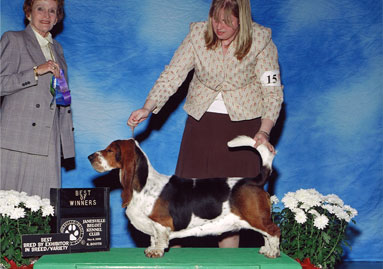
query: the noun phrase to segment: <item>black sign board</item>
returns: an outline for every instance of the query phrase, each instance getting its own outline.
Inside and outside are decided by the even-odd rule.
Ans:
[[[40,234],[26,235],[22,235],[22,257],[34,257],[41,256],[49,254],[59,254],[70,253],[70,247],[69,234],[64,234],[59,233],[55,234]]]
[[[55,209],[57,233],[69,234],[71,252],[105,251],[110,249],[110,220],[109,197],[109,188],[62,188],[58,189],[51,189],[51,202]]]

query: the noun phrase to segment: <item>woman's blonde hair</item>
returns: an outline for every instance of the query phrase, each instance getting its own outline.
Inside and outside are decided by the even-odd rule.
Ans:
[[[216,49],[220,42],[213,29],[212,20],[219,20],[219,13],[223,8],[224,14],[224,22],[228,25],[232,26],[231,15],[232,15],[238,18],[239,24],[239,29],[235,38],[236,42],[236,48],[235,55],[238,60],[242,60],[246,56],[249,51],[252,44],[252,20],[251,15],[250,0],[213,0],[210,8],[207,29],[204,36],[207,49]]]

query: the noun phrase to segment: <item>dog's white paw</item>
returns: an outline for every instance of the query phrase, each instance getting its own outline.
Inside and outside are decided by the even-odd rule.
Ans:
[[[265,247],[267,246],[262,246],[259,251],[259,253],[269,258],[276,258],[280,256],[280,252],[279,249],[272,249]]]
[[[164,254],[164,249],[153,247],[151,246],[146,249],[145,250],[145,255],[150,258],[158,258],[163,256]]]

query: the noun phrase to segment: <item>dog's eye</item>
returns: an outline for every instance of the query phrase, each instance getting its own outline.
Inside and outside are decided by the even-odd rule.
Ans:
[[[113,152],[111,149],[107,149],[108,154],[109,153]]]

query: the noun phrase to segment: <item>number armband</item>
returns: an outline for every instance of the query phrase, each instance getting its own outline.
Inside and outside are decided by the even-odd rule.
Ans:
[[[270,70],[272,71],[267,71],[263,73],[260,80],[263,87],[264,86],[281,86],[280,78],[280,74],[279,70]]]

